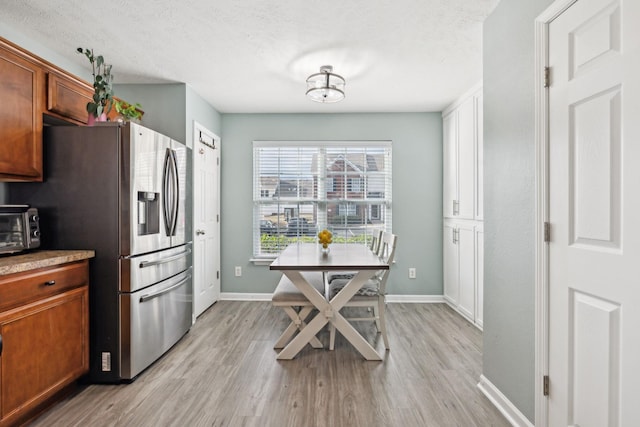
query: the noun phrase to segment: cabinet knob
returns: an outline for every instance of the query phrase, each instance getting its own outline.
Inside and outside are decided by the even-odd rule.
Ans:
[[[205,231],[203,230],[198,229],[197,231],[196,229],[196,235],[204,235],[205,233]]]
[[[52,286],[56,284],[55,280],[51,280],[46,282],[45,281],[44,286]]]

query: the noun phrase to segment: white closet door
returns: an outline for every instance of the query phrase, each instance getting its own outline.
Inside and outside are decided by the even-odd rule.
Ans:
[[[459,269],[459,289],[458,310],[473,322],[475,315],[475,245],[474,226],[469,224],[460,224],[458,227],[457,237],[458,243]]]
[[[454,224],[449,223],[445,223],[443,237],[443,267],[444,293],[445,299],[452,305],[457,306],[459,297],[459,260],[456,228]]]
[[[483,197],[484,199],[483,190],[483,109],[483,96],[481,92],[475,98],[475,103],[476,111],[475,115],[476,125],[476,143],[475,141],[476,159],[475,163],[476,165],[475,181],[476,185],[475,200],[475,220],[483,220]]]
[[[446,219],[454,217],[454,204],[457,200],[457,170],[458,166],[457,161],[457,114],[455,111],[443,118],[443,215]]]
[[[475,322],[481,329],[483,326],[483,296],[484,288],[483,284],[484,270],[484,238],[483,225],[476,226],[476,303]]]
[[[468,219],[473,219],[475,210],[475,200],[474,196],[476,168],[475,163],[475,105],[474,98],[470,97],[458,108],[458,213],[457,218]]]

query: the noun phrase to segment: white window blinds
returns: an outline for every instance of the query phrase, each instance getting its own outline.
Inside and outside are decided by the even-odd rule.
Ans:
[[[253,141],[254,158],[253,183],[254,218],[253,237],[254,258],[272,258],[290,243],[297,241],[317,242],[317,231],[327,228],[334,234],[333,241],[368,244],[372,235],[381,229],[391,232],[392,172],[391,168],[392,146],[391,141],[325,141],[321,142],[265,141]]]

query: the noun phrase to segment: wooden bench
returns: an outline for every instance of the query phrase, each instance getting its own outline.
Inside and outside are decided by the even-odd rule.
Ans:
[[[281,307],[287,314],[291,320],[290,324],[277,341],[273,348],[277,349],[284,348],[289,341],[295,334],[298,330],[302,330],[306,325],[305,321],[309,314],[313,311],[314,307],[297,287],[293,283],[288,277],[283,274],[272,296],[272,304],[277,307]],[[306,280],[310,283],[323,295],[325,295],[325,286],[323,272],[305,272],[302,273]],[[322,344],[315,336],[310,343],[314,348],[323,348]]]

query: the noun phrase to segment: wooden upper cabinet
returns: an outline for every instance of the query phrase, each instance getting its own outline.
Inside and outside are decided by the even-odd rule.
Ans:
[[[43,101],[44,91],[44,70],[37,62],[31,61],[11,46],[0,41],[0,179],[7,181],[42,181],[42,114],[40,110]]]
[[[65,122],[76,125],[86,124],[88,116],[86,110],[87,103],[92,99],[93,89],[91,85],[12,43],[0,37],[0,181],[42,181],[42,141],[44,116],[52,123],[60,124]]]
[[[87,103],[92,101],[93,89],[85,82],[54,72],[49,72],[47,80],[47,111],[61,115],[65,118],[69,118],[85,124],[87,123],[88,114],[86,108]]]

